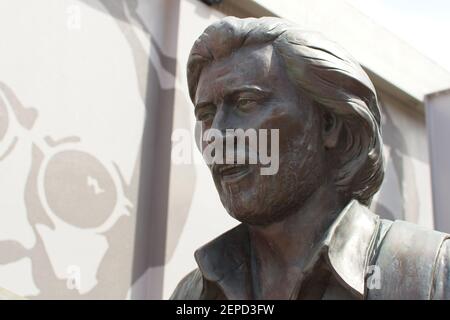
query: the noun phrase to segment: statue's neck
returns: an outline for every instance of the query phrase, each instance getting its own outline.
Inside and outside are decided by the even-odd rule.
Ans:
[[[249,226],[249,230],[252,254],[252,261],[256,270],[252,270],[253,274],[253,278],[259,279],[260,284],[265,281],[260,280],[269,278],[289,282],[297,277],[296,273],[300,274],[312,252],[316,249],[316,245],[320,242],[324,235],[345,205],[339,198],[337,193],[333,186],[322,186],[313,193],[302,207],[286,217],[284,220],[265,226]]]

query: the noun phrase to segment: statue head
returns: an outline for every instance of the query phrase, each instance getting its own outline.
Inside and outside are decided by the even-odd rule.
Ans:
[[[242,19],[227,17],[209,26],[194,44],[189,57],[187,69],[189,92],[195,107],[195,113],[202,130],[216,129],[225,134],[227,129],[279,129],[278,152],[279,171],[272,175],[261,175],[257,169],[261,164],[226,165],[210,165],[211,171],[222,202],[229,213],[238,220],[251,224],[262,225],[278,221],[302,207],[319,188],[331,188],[343,203],[356,199],[365,204],[369,204],[372,197],[379,188],[383,179],[383,165],[379,107],[374,87],[366,73],[352,57],[336,44],[313,32],[304,31],[287,21],[276,18]],[[210,142],[202,141],[202,148]]]

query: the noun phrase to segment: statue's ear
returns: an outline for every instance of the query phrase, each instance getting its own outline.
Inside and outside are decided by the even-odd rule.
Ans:
[[[340,137],[343,124],[342,119],[332,112],[326,111],[328,110],[323,110],[322,115],[322,137],[324,144],[325,148],[330,149],[335,148],[339,141],[339,137]]]

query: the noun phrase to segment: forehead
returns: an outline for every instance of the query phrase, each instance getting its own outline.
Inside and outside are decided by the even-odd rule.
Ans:
[[[215,61],[203,69],[200,76],[197,88],[196,97],[196,102],[203,100],[213,101],[224,96],[228,90],[248,85],[257,85],[264,88],[276,86],[280,81],[284,80],[284,71],[278,57],[274,51],[272,45],[269,44],[256,47],[255,46],[245,47],[238,50],[231,55],[218,61]]]

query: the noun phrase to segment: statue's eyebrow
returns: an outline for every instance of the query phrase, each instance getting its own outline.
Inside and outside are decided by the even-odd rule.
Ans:
[[[241,93],[246,92],[250,92],[258,94],[258,95],[267,96],[271,94],[271,91],[256,85],[244,85],[238,87],[226,89],[224,91],[224,98],[228,97],[235,96]],[[204,101],[199,101],[195,104],[194,109],[194,114],[197,114],[198,110],[204,107],[211,105],[215,105],[213,101],[207,100],[202,100]]]
[[[197,114],[201,108],[209,106],[214,106],[213,102],[211,101],[201,101],[197,103],[196,103],[194,107],[194,113],[196,117],[197,115]]]
[[[200,101],[195,104],[194,109],[198,109],[209,105],[213,105],[213,102],[211,101]]]
[[[263,95],[269,95],[272,91],[268,90],[256,85],[244,85],[234,88],[227,89],[223,92],[225,97],[229,96],[233,96],[243,92],[251,92]]]

